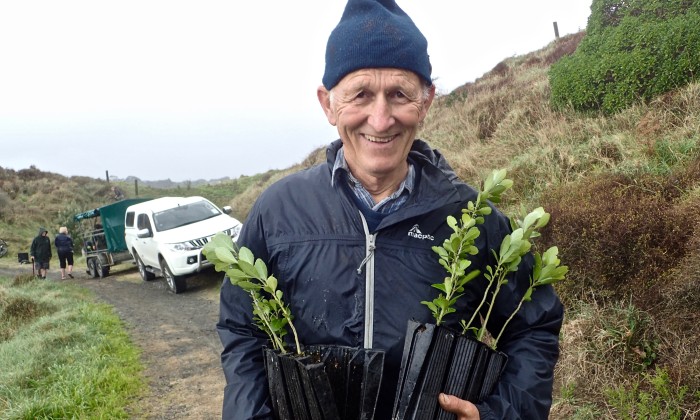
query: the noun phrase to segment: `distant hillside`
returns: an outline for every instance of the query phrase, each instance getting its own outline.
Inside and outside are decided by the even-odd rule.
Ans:
[[[274,175],[278,171],[272,171],[252,176],[243,176],[237,179],[222,178],[217,180],[176,183],[169,181],[142,181],[132,177],[126,180],[112,179],[109,183],[105,180],[79,176],[68,177],[54,173],[42,171],[34,166],[20,170],[0,168],[0,238],[9,243],[11,252],[4,258],[16,257],[17,252],[27,252],[32,240],[40,226],[47,228],[53,237],[60,226],[67,226],[73,231],[73,215],[126,198],[140,197],[155,198],[165,196],[185,196],[202,195],[220,206],[228,205],[231,200],[244,191],[253,183],[262,182]],[[243,219],[245,215],[234,212],[234,216]]]
[[[233,180],[229,177],[208,180],[202,179],[190,180],[178,182],[169,179],[161,180],[143,180],[137,177],[131,176],[127,176],[126,178],[122,179],[115,177],[111,177],[110,181],[129,183],[134,183],[135,181],[142,185],[157,189],[169,189],[195,187],[205,185],[216,185]]]

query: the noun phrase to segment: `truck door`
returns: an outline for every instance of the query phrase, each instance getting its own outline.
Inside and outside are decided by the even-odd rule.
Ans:
[[[144,229],[148,230],[150,234],[146,237],[137,237],[135,241],[135,248],[145,265],[159,268],[159,263],[157,259],[157,245],[153,239],[153,230],[151,222],[147,214],[143,213],[138,215],[137,220],[137,228],[139,232]]]

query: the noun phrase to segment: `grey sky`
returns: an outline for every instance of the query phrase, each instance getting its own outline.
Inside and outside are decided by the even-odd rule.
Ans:
[[[25,0],[0,2],[0,166],[19,170],[35,164],[40,170],[101,178],[106,172],[123,178],[131,174],[145,180],[171,179],[177,181],[250,175],[299,163],[314,149],[336,139],[336,130],[327,123],[314,94],[323,74],[325,42],[341,15],[346,0],[267,1],[199,0],[48,1]],[[479,2],[460,0],[397,0],[426,36],[438,92],[445,93],[484,74],[505,58],[545,47],[554,37],[552,22],[557,21],[561,36],[585,29],[592,0],[499,1]]]

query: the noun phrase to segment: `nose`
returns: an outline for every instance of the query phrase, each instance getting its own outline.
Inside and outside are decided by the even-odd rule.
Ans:
[[[373,129],[380,133],[389,129],[394,124],[395,120],[393,116],[391,104],[389,102],[383,95],[378,95],[373,102],[369,112],[368,123]]]

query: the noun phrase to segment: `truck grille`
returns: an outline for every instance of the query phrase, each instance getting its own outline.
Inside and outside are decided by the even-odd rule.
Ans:
[[[201,238],[188,241],[193,247],[201,248],[201,247],[205,246],[214,235],[209,235],[211,236],[203,237]],[[230,236],[231,236],[232,232],[232,229],[227,229],[223,231],[223,232]]]

